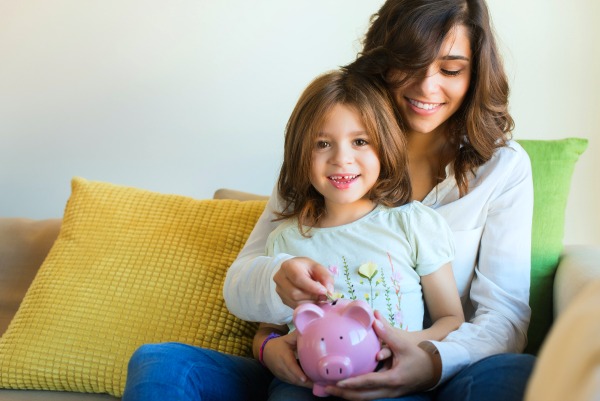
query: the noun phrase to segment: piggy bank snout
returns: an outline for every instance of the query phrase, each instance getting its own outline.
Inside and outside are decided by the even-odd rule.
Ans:
[[[323,358],[319,361],[318,368],[320,374],[322,378],[333,381],[337,381],[351,376],[353,372],[352,362],[350,358],[346,356],[330,356]]]

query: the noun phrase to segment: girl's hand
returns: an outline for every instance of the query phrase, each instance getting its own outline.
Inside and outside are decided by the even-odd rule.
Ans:
[[[276,285],[276,291],[284,303],[293,309],[302,303],[307,302],[315,302],[327,300],[327,293],[333,293],[333,278],[328,269],[309,258],[303,257],[295,257],[284,262],[274,276],[274,281]]]
[[[285,335],[269,340],[265,346],[263,352],[263,361],[266,366],[276,377],[285,382],[304,387],[312,388],[312,383],[303,372],[295,357],[295,351],[297,343],[297,333],[294,331]]]
[[[384,398],[395,398],[411,393],[427,390],[435,384],[435,373],[433,363],[430,355],[407,338],[404,332],[393,327],[376,310],[374,328],[378,336],[387,345],[377,355],[378,360],[385,360],[385,367],[378,371],[339,381],[336,386],[329,386],[325,389],[329,394],[349,400],[368,400]]]

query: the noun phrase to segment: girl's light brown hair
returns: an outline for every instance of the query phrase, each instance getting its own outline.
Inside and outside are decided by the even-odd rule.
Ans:
[[[468,174],[491,158],[495,149],[507,145],[514,122],[508,111],[509,86],[501,58],[494,38],[488,9],[485,0],[387,0],[380,9],[371,19],[371,25],[365,37],[361,54],[348,68],[386,80],[389,87],[393,88],[423,76],[428,66],[437,58],[443,42],[457,25],[464,25],[469,33],[472,53],[471,84],[463,104],[450,119],[449,141],[455,148],[454,172],[461,196],[468,192]],[[390,80],[397,74],[389,74],[393,71],[401,71],[406,78],[399,82]]]
[[[285,134],[284,157],[278,180],[278,191],[283,200],[283,209],[277,220],[297,217],[300,230],[304,233],[303,226],[314,226],[325,213],[325,204],[323,196],[315,190],[310,181],[312,154],[320,131],[329,113],[334,106],[340,104],[350,107],[357,111],[366,130],[371,144],[375,149],[381,165],[379,179],[368,195],[373,202],[389,206],[396,206],[408,202],[411,197],[411,189],[408,171],[405,137],[398,126],[398,117],[393,101],[383,83],[375,78],[341,69],[327,73],[316,78],[302,93],[288,121]]]

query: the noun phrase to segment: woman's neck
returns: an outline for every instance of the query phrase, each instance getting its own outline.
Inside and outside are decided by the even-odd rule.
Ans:
[[[368,199],[365,198],[350,204],[339,204],[326,202],[326,213],[319,221],[316,227],[323,228],[340,226],[351,223],[363,217],[372,211],[376,207],[375,203]]]
[[[413,200],[417,200],[422,201],[440,181],[445,178],[445,166],[453,159],[452,148],[448,145],[447,136],[442,132],[433,132],[429,133],[409,133],[407,136],[407,142],[409,165],[409,172],[412,186]]]

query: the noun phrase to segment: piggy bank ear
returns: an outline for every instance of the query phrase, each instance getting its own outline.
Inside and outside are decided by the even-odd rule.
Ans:
[[[363,327],[368,328],[371,326],[374,320],[374,316],[371,308],[367,302],[361,300],[357,300],[348,304],[345,308],[342,313],[344,316],[352,319],[359,322]]]
[[[322,317],[323,317],[324,313],[322,309],[316,305],[309,303],[299,305],[294,311],[293,316],[293,321],[295,326],[299,333],[303,333],[307,326],[313,321]]]

